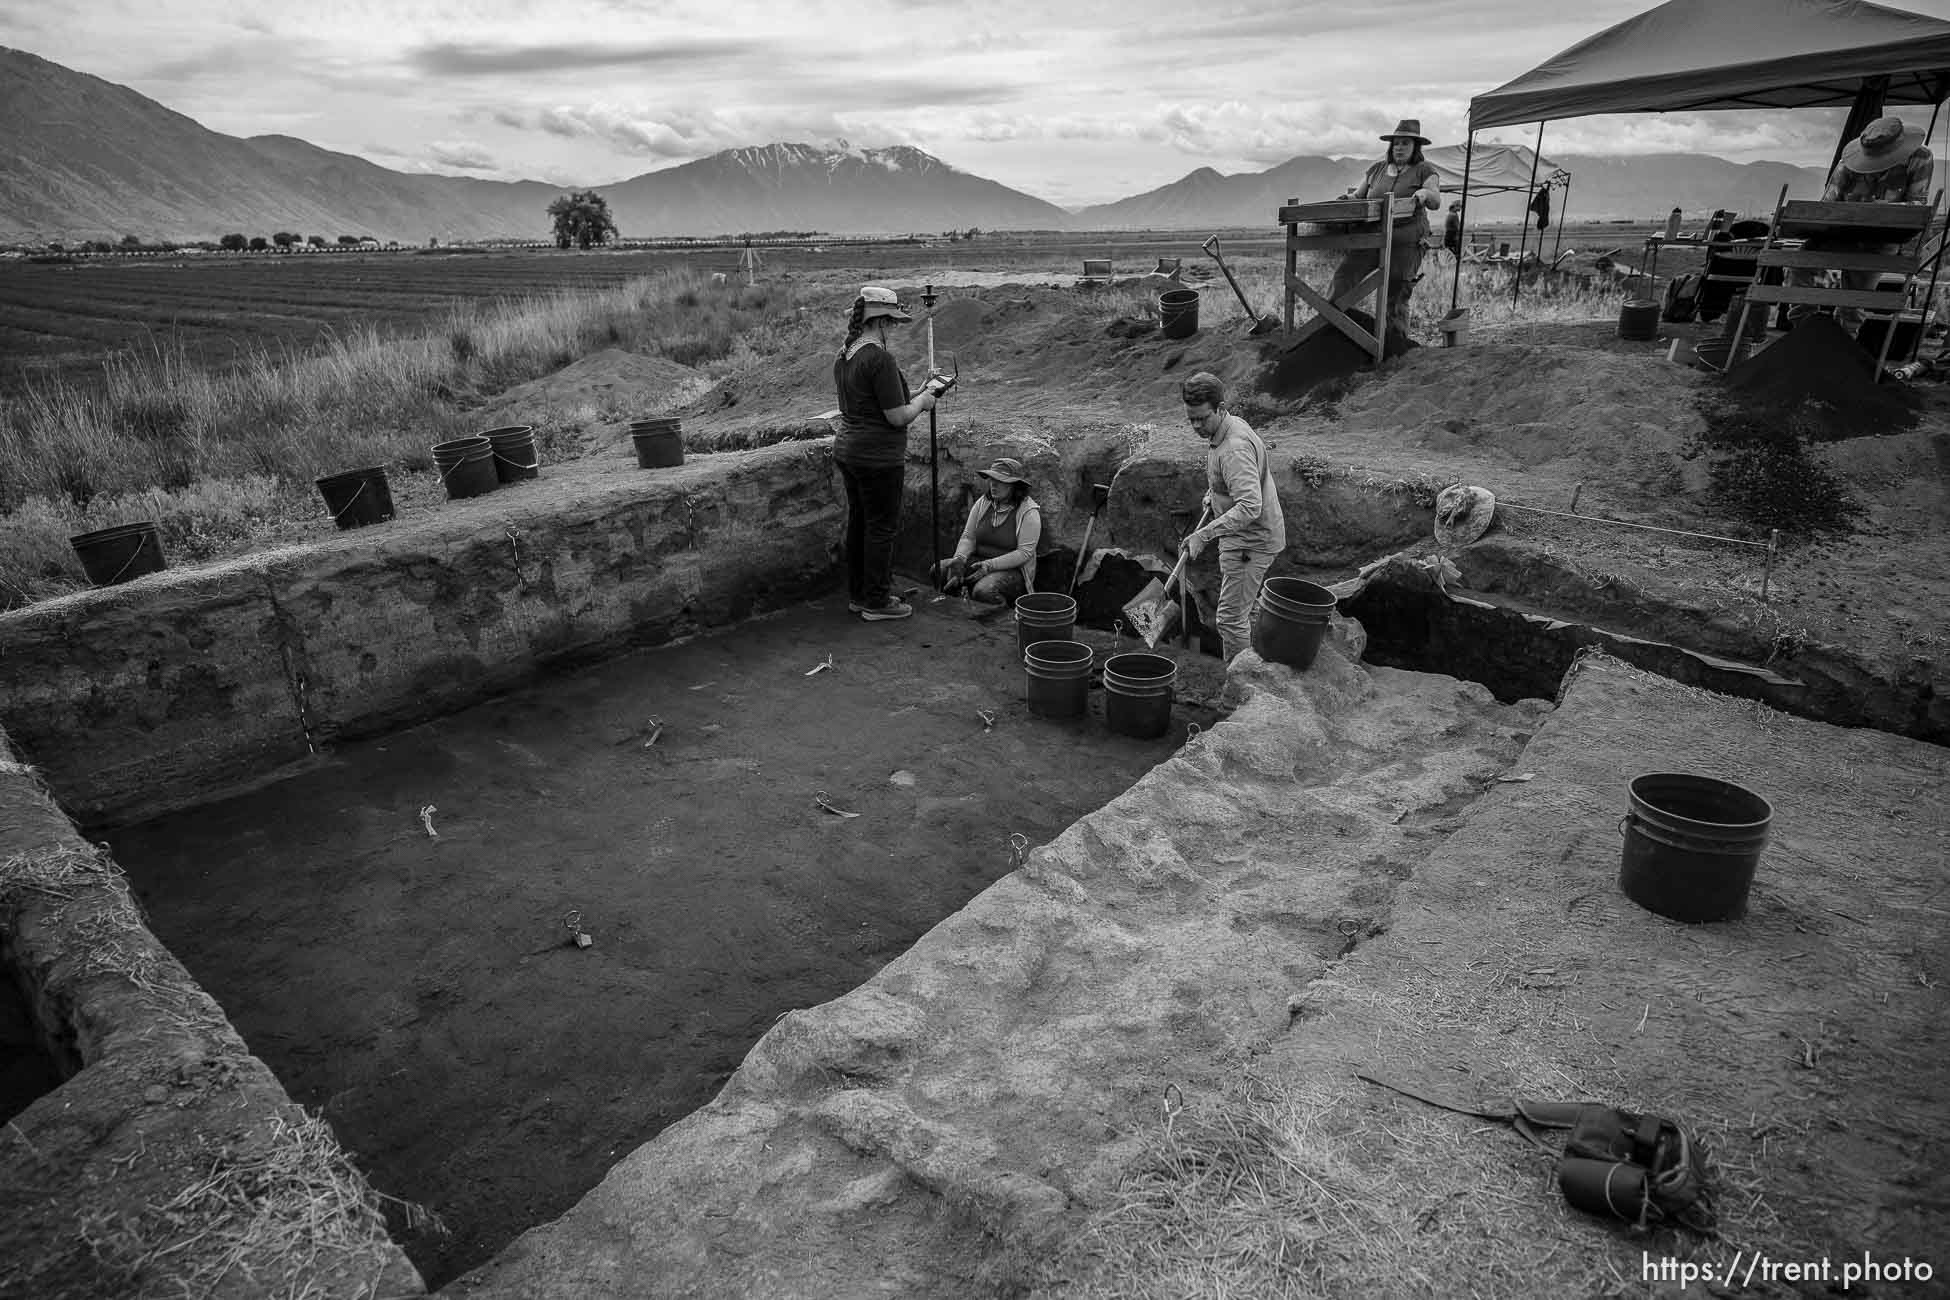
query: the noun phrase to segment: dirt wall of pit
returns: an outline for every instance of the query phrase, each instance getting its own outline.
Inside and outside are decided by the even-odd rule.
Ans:
[[[563,663],[608,656],[632,644],[655,644],[801,597],[830,577],[841,511],[826,444],[793,443],[735,455],[705,456],[658,475],[619,474],[606,464],[573,464],[538,480],[446,506],[432,519],[354,531],[317,544],[212,567],[167,572],[125,587],[87,592],[0,616],[0,726],[83,826],[131,821],[219,795],[309,757],[336,739],[374,734],[470,704]]]

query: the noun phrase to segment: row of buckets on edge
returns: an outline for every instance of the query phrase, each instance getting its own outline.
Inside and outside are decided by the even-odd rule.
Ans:
[[[532,425],[513,425],[435,444],[431,455],[450,501],[480,496],[506,484],[540,477],[539,457]],[[168,568],[159,529],[154,520],[112,526],[69,538],[91,583],[98,587],[117,585]],[[321,477],[314,481],[337,528],[345,530],[387,521],[396,516],[385,467],[373,466]],[[677,417],[657,417],[631,422],[629,427],[639,466],[646,468],[676,467],[684,463],[681,422]]]
[[[1074,637],[1078,602],[1064,593],[1027,593],[1014,602],[1018,652],[1025,669],[1025,700],[1031,713],[1044,718],[1075,719],[1087,716],[1088,691],[1097,667],[1097,651]],[[1338,602],[1332,592],[1317,584],[1294,578],[1272,578],[1264,583],[1252,616],[1252,646],[1263,659],[1303,671],[1313,665]],[[1169,729],[1178,664],[1168,656],[1146,651],[1109,654],[1102,663],[1106,724],[1113,733],[1144,739],[1163,737]]]

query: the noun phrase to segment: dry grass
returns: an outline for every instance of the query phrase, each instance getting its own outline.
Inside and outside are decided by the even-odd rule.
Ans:
[[[343,1274],[356,1267],[382,1272],[391,1251],[384,1215],[389,1206],[404,1216],[409,1228],[445,1228],[425,1208],[375,1193],[358,1174],[322,1119],[305,1112],[296,1123],[275,1116],[266,1135],[254,1142],[228,1145],[211,1157],[204,1175],[159,1204],[141,1206],[135,1213],[106,1209],[85,1215],[78,1231],[103,1275],[119,1284],[116,1294],[190,1298],[222,1293],[292,1300],[344,1290]]]
[[[469,430],[469,410],[489,396],[604,348],[619,347],[720,373],[754,361],[804,329],[795,290],[786,285],[714,285],[700,272],[645,277],[611,288],[456,306],[421,337],[395,338],[369,331],[336,338],[312,352],[262,352],[227,372],[207,369],[167,346],[106,361],[101,384],[82,388],[51,381],[0,400],[0,460],[9,466],[0,503],[0,609],[87,586],[67,539],[78,533],[138,519],[155,519],[172,562],[194,562],[257,546],[298,521],[315,522],[319,509],[312,480],[322,474],[373,464],[412,474],[430,470],[430,445]]]
[[[1615,319],[1625,293],[1608,283],[1587,284],[1574,276],[1526,272],[1524,288],[1514,305],[1511,300],[1511,273],[1505,270],[1472,263],[1463,266],[1458,289],[1458,304],[1471,310],[1472,327],[1510,323],[1555,323]],[[1425,339],[1434,338],[1437,322],[1448,314],[1454,262],[1444,253],[1425,257],[1422,281],[1410,303],[1410,330]],[[1262,256],[1227,260],[1246,298],[1261,315],[1281,315],[1284,261]],[[1094,301],[1104,321],[1122,318],[1157,319],[1157,290],[1126,286],[1097,291]],[[1248,316],[1222,275],[1206,281],[1187,280],[1187,286],[1201,289],[1200,317],[1202,326]],[[1298,274],[1310,284],[1324,292],[1332,280],[1335,263],[1324,254],[1304,254]],[[1304,320],[1313,314],[1304,304],[1296,304],[1296,319]]]
[[[83,891],[108,886],[126,889],[125,878],[120,868],[107,853],[93,846],[65,845],[49,851],[19,855],[0,861],[0,899],[19,892],[32,892],[63,901],[70,901]]]

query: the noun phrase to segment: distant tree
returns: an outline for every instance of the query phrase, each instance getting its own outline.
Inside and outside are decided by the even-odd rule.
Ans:
[[[327,246],[327,241],[323,236],[317,235],[312,235],[308,237],[307,242],[311,247],[322,248]]]
[[[267,249],[271,246],[269,241],[265,238],[261,236],[250,237],[248,244],[249,249],[253,251],[263,251]]]
[[[136,249],[141,247],[142,242],[140,238],[133,234],[129,234],[122,237],[120,243],[120,247],[124,249]]]
[[[618,231],[604,198],[593,189],[559,197],[548,206],[547,213],[552,220],[554,237],[558,248],[568,248],[572,245],[585,250],[593,244],[603,244]]]
[[[222,249],[233,251],[241,251],[249,245],[246,237],[240,233],[231,233],[223,236],[218,243]]]
[[[360,236],[342,235],[337,238],[337,243],[341,246],[356,246],[362,242]]]
[[[278,231],[272,237],[272,242],[282,249],[287,249],[301,242],[302,238],[299,234],[283,231]]]

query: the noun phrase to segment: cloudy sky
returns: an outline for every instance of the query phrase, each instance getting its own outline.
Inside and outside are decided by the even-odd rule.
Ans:
[[[1204,164],[1225,172],[1260,171],[1298,154],[1371,155],[1398,118],[1415,115],[1438,144],[1460,140],[1468,102],[1603,28],[1652,6],[1650,0],[1370,0],[1330,4],[1300,0],[568,0],[301,0],[287,5],[228,0],[0,0],[0,42],[130,87],[218,131],[239,136],[281,132],[398,169],[602,185],[732,148],[784,140],[915,145],[956,166],[1068,207],[1110,200],[1165,184]],[[1840,125],[1837,113],[1799,112],[1594,117],[1549,125],[1544,153],[1707,152],[1734,159],[1825,165]],[[1950,0],[1910,0],[1900,8],[1950,19]],[[1516,128],[1486,138],[1532,139]]]

